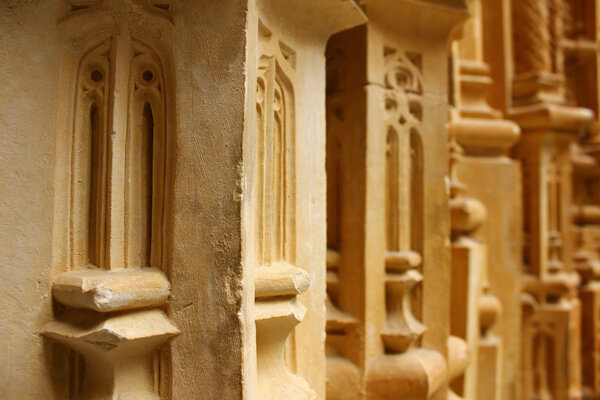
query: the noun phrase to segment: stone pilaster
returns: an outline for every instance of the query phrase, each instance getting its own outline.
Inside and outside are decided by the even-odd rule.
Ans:
[[[523,399],[551,398],[556,399],[581,399],[580,315],[581,311],[577,291],[580,279],[574,268],[571,236],[572,170],[569,149],[579,135],[590,127],[593,115],[590,110],[569,105],[565,96],[565,73],[564,50],[561,44],[564,35],[565,1],[550,0],[538,2],[524,1],[513,1],[513,21],[515,72],[511,118],[520,125],[523,135],[517,153],[522,162],[525,245],[524,251],[523,366]],[[530,64],[527,48],[533,49],[543,63]],[[519,23],[520,18],[538,18],[537,25]]]
[[[486,47],[493,46],[495,52],[503,50],[504,38],[502,34],[493,42],[485,40],[486,30],[491,29],[484,17],[488,3],[478,0],[468,1],[471,17],[464,26],[462,38],[454,43],[452,54],[452,110],[449,123],[451,138],[452,163],[451,172],[453,248],[453,312],[453,333],[465,340],[470,351],[471,361],[463,376],[454,382],[453,390],[464,398],[483,398],[490,399],[513,398],[515,379],[510,377],[518,363],[519,347],[512,332],[520,326],[518,301],[513,300],[520,290],[520,256],[515,250],[520,244],[519,220],[520,202],[519,174],[517,164],[507,157],[508,152],[518,139],[520,131],[515,123],[504,119],[501,111],[492,107],[488,101],[489,92],[498,79],[502,85],[502,77],[492,76],[492,70],[486,59]],[[503,14],[498,2],[494,11],[497,18]],[[503,176],[500,183],[491,176]],[[540,60],[532,58],[531,62],[538,64]],[[500,318],[500,311],[503,307],[506,311]],[[504,352],[504,341],[508,347],[508,352]]]
[[[325,302],[326,268],[325,221],[325,89],[325,45],[330,35],[365,22],[364,14],[354,2],[335,0],[300,1],[296,0],[258,0],[250,15],[252,58],[248,65],[249,99],[252,105],[245,145],[244,160],[244,258],[254,289],[254,304],[251,310],[256,329],[256,387],[248,391],[249,398],[306,400],[325,397],[325,353],[324,332],[326,327]],[[249,362],[248,367],[252,371],[255,365]]]
[[[328,289],[330,300],[328,304],[328,398],[385,399],[446,399],[448,395],[448,376],[464,369],[464,345],[450,339],[450,251],[447,244],[450,235],[448,198],[444,178],[448,172],[447,136],[445,127],[447,111],[446,88],[448,40],[467,15],[466,7],[460,1],[444,7],[429,1],[392,1],[374,0],[362,2],[369,20],[368,24],[333,36],[327,47],[328,68],[327,99],[328,246],[330,250]],[[343,382],[353,382],[346,385],[353,392],[344,398]]]

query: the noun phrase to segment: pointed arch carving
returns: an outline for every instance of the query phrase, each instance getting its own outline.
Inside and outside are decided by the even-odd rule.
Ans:
[[[105,262],[106,218],[105,208],[101,205],[105,202],[107,196],[106,187],[109,160],[108,125],[110,81],[111,77],[110,41],[105,41],[95,47],[82,57],[78,67],[77,87],[71,157],[72,167],[70,215],[71,245],[71,266],[75,268],[88,265],[103,266]]]
[[[165,93],[165,76],[159,56],[148,46],[137,40],[129,42],[129,60],[117,59],[110,38],[92,49],[82,57],[78,71],[77,90],[74,111],[71,165],[71,199],[70,206],[71,268],[75,269],[87,266],[109,268],[108,230],[111,196],[124,197],[124,266],[144,266],[163,267],[165,263],[164,241],[165,199],[167,172],[167,103]],[[124,105],[111,102],[111,93],[116,90],[114,79],[116,64],[110,60],[116,60],[121,68],[129,68],[128,89],[128,102]],[[126,136],[124,148],[114,148],[108,132],[112,126],[119,125],[127,127],[124,133],[115,132]],[[124,188],[111,181],[110,170],[124,168]],[[124,165],[113,165],[113,160],[120,153],[124,153]],[[119,111],[120,107],[126,107],[126,114]],[[126,121],[117,122],[125,116]]]
[[[164,238],[164,214],[167,147],[166,132],[167,128],[166,113],[165,80],[160,58],[149,47],[138,41],[132,41],[133,57],[130,64],[130,93],[128,130],[126,145],[126,213],[127,217],[126,232],[126,264],[131,265],[160,267],[165,265],[163,248]]]
[[[419,131],[423,115],[421,99],[423,88],[420,55],[407,52],[400,52],[390,47],[384,47],[384,55],[386,70],[384,80],[386,86],[384,107],[387,127],[386,142],[385,192],[386,226],[386,324],[381,333],[386,350],[395,353],[404,353],[415,345],[427,328],[414,315],[420,315],[420,292],[418,288],[423,278],[420,271],[422,267],[423,183],[423,153]]]
[[[272,34],[261,22],[259,33],[265,48],[259,60],[257,84],[257,118],[258,184],[259,202],[257,218],[259,226],[258,257],[260,265],[270,265],[282,261],[293,264],[295,256],[295,223],[294,219],[295,201],[295,145],[294,94],[293,85],[295,56],[293,50],[282,42],[272,38]]]
[[[255,209],[257,232],[256,242],[257,262],[255,287],[256,335],[258,396],[263,399],[295,398],[314,399],[316,394],[303,379],[291,373],[294,360],[288,355],[294,351],[290,344],[286,353],[286,341],[293,342],[293,328],[302,321],[307,308],[298,301],[297,296],[307,291],[310,284],[310,277],[304,270],[295,266],[296,215],[295,146],[295,99],[294,95],[296,52],[291,48],[259,19],[259,50],[256,97],[256,144],[257,158],[256,191],[257,205]]]
[[[168,172],[171,161],[168,136],[171,108],[167,110],[169,81],[163,62],[168,55],[162,42],[153,47],[145,34],[127,22],[133,15],[126,3],[123,9],[111,10],[120,15],[115,24],[102,29],[109,34],[78,54],[68,51],[70,65],[64,65],[66,87],[71,94],[72,103],[60,110],[65,123],[58,150],[58,181],[63,190],[57,190],[57,227],[64,242],[56,241],[60,272],[53,281],[53,299],[64,306],[62,314],[42,328],[42,334],[71,348],[71,382],[65,382],[72,398],[94,398],[101,396],[158,398],[169,393],[170,368],[169,349],[156,349],[180,331],[169,321],[166,304],[170,294],[166,253]],[[99,8],[111,8],[111,3],[79,2],[87,7],[72,9],[71,26],[96,17],[103,13]],[[79,38],[74,47],[84,46],[85,41]]]

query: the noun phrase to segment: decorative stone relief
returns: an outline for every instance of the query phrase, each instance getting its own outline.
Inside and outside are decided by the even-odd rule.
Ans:
[[[330,35],[367,22],[357,2],[334,0],[181,1],[165,0],[57,0],[0,2],[1,67],[2,131],[12,133],[0,152],[1,174],[16,190],[2,191],[3,212],[10,230],[0,229],[4,244],[0,256],[7,278],[0,286],[10,312],[2,326],[0,398],[47,399],[308,399],[325,397],[325,146],[325,68],[324,48]]]
[[[464,365],[462,347],[448,338],[450,320],[447,312],[437,314],[428,306],[450,294],[430,282],[448,280],[450,271],[448,247],[439,246],[447,234],[445,220],[431,221],[432,216],[447,212],[447,200],[440,177],[445,175],[448,165],[437,156],[446,150],[435,146],[437,134],[445,137],[444,120],[436,117],[435,110],[445,110],[443,96],[427,91],[445,69],[446,52],[428,51],[447,39],[438,34],[461,19],[460,11],[453,15],[435,35],[425,29],[413,38],[409,26],[421,17],[439,22],[438,9],[427,2],[394,2],[381,0],[366,3],[364,8],[369,18],[368,25],[340,33],[331,38],[327,48],[327,75],[328,275],[327,377],[327,397],[334,399],[446,399],[449,374],[456,374]],[[437,209],[432,198],[438,199],[443,206]]]
[[[600,361],[597,356],[600,349],[598,334],[600,327],[600,283],[600,232],[599,221],[600,209],[598,205],[600,183],[598,179],[599,162],[598,141],[598,134],[594,133],[584,138],[572,149],[571,158],[574,167],[573,176],[573,195],[572,214],[573,222],[571,235],[574,245],[573,260],[575,268],[581,278],[579,293],[581,304],[582,340],[581,344],[582,382],[582,389],[585,396],[592,398],[600,394]]]
[[[156,55],[140,42],[132,41],[130,92],[127,119],[128,126],[124,148],[117,151],[125,156],[125,187],[112,190],[109,169],[114,161],[114,150],[107,131],[116,124],[109,117],[110,110],[109,99],[112,89],[109,83],[114,72],[110,65],[110,41],[106,41],[91,51],[83,58],[80,66],[79,91],[77,96],[74,126],[72,166],[73,176],[71,182],[72,197],[71,204],[72,269],[86,266],[109,267],[108,221],[110,204],[108,197],[114,191],[127,193],[124,213],[128,216],[125,226],[125,239],[124,248],[127,266],[152,266],[159,267],[165,263],[161,258],[164,212],[164,185],[166,170],[165,112],[166,108],[163,92],[164,83],[161,66]],[[123,64],[123,59],[115,62]]]
[[[303,320],[306,308],[297,300],[297,296],[307,291],[310,285],[310,278],[304,270],[295,266],[295,120],[294,86],[295,76],[295,52],[283,42],[259,20],[259,56],[256,100],[257,126],[257,184],[258,202],[257,209],[258,239],[255,296],[257,354],[258,394],[261,399],[313,399],[317,396],[303,379],[288,372],[284,359],[285,342],[295,326]]]
[[[387,318],[386,325],[381,334],[387,351],[397,353],[402,353],[410,349],[425,332],[425,328],[413,314],[413,309],[420,310],[420,304],[412,304],[413,300],[419,297],[412,291],[423,279],[419,271],[422,261],[420,245],[422,241],[422,149],[418,129],[423,118],[420,97],[422,93],[422,74],[420,66],[421,60],[418,54],[402,54],[387,46],[384,50],[386,72],[385,77],[386,91],[385,99],[386,121],[388,127],[386,143],[386,239],[387,243],[385,256],[386,270],[386,288]]]
[[[563,50],[560,44],[563,34],[563,0],[513,0],[513,25],[515,65],[514,98],[517,104],[523,104],[540,101],[560,102],[564,94],[564,79],[561,75],[564,69],[564,57]]]
[[[515,51],[515,63],[519,73],[515,76],[513,97],[515,106],[511,113],[524,132],[518,153],[523,162],[527,188],[523,200],[527,239],[527,251],[523,290],[523,395],[525,399],[546,398],[564,399],[581,397],[581,365],[579,351],[580,346],[581,308],[577,293],[580,277],[574,272],[572,245],[569,235],[571,230],[572,172],[569,149],[580,133],[588,132],[592,118],[591,111],[568,104],[565,69],[565,51],[573,43],[563,42],[566,21],[567,31],[573,31],[571,9],[565,1],[547,0],[539,2],[512,2],[515,9],[514,41],[523,40]],[[534,63],[523,47],[536,47],[535,53],[542,62]],[[519,23],[519,17],[538,21],[535,25]]]
[[[157,399],[164,390],[161,386],[163,369],[168,367],[157,348],[179,332],[171,323],[165,311],[170,289],[166,245],[166,221],[169,215],[165,205],[168,164],[166,80],[160,56],[147,45],[122,31],[91,47],[78,61],[72,130],[69,196],[69,264],[53,283],[53,298],[66,307],[62,314],[43,328],[43,334],[72,348],[83,357],[73,356],[69,397],[80,399],[128,397]],[[103,2],[72,2],[71,7],[75,19],[78,12],[96,12]]]
[[[424,224],[423,185],[423,146],[421,137],[422,123],[425,117],[422,102],[424,78],[422,70],[422,54],[399,50],[390,46],[383,46],[384,69],[383,122],[385,129],[385,184],[384,188],[385,230],[385,289],[386,305],[385,324],[380,333],[385,352],[370,368],[367,379],[367,398],[381,399],[391,395],[401,398],[412,398],[425,399],[432,398],[445,382],[447,370],[447,364],[442,355],[435,351],[421,348],[421,338],[427,329],[419,318],[422,313],[422,271],[427,261],[423,259],[423,228]],[[401,371],[411,373],[398,380],[398,384],[390,385],[389,380]],[[429,384],[423,387],[418,383],[426,380]]]
[[[128,217],[125,233],[126,240],[125,257],[127,265],[136,265],[160,267],[166,264],[165,250],[163,252],[165,231],[162,227],[165,219],[165,191],[167,147],[166,136],[166,116],[167,109],[164,94],[164,76],[159,57],[139,41],[132,41],[132,49],[134,56],[131,61],[130,74],[130,97],[128,123],[128,134],[126,142],[126,184],[125,191],[128,197],[125,206],[125,213]]]
[[[598,205],[599,193],[598,169],[599,165],[599,140],[597,120],[592,128],[579,134],[576,141],[570,148],[570,164],[572,168],[572,199],[564,199],[570,204],[570,220],[571,230],[562,237],[563,241],[572,247],[572,260],[564,260],[567,264],[572,263],[581,280],[577,292],[581,308],[581,357],[579,361],[581,366],[581,391],[584,399],[600,398],[600,359],[598,355],[600,351],[600,271],[598,262],[600,254],[599,209]],[[598,66],[597,50],[599,41],[598,30],[598,21],[588,17],[598,12],[598,3],[566,0],[562,3],[563,9],[564,36],[561,43],[565,55],[566,103],[573,106],[587,107],[598,114],[598,85],[589,83],[597,82]]]

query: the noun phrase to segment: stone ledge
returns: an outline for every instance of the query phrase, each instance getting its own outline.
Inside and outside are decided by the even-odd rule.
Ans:
[[[76,308],[88,309],[100,312],[109,312],[130,309],[163,305],[169,297],[170,285],[167,278],[163,272],[154,268],[127,268],[129,269],[108,270],[90,269],[66,272],[58,276],[54,283],[52,292],[55,300],[62,304]]]
[[[42,329],[42,334],[85,353],[89,349],[94,349],[100,352],[110,352],[121,347],[129,347],[136,343],[151,348],[178,334],[179,330],[170,322],[163,310],[154,309],[137,312],[121,314],[112,317],[106,318],[104,314],[85,314],[81,311],[73,310],[65,314],[58,319],[50,322]]]
[[[310,287],[310,278],[307,272],[302,269],[286,263],[280,263],[270,266],[261,266],[256,269],[256,278],[255,297],[260,298],[282,296],[294,296],[304,293]]]

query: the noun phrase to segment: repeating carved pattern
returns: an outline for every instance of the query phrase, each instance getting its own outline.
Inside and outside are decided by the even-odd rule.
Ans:
[[[163,72],[158,56],[140,42],[134,40],[131,45],[131,61],[117,60],[111,65],[111,50],[110,41],[106,41],[91,51],[83,58],[79,68],[78,91],[75,109],[71,190],[72,268],[78,268],[88,264],[104,267],[109,267],[109,253],[107,224],[110,217],[109,195],[116,190],[126,193],[125,212],[125,266],[162,266],[162,222],[164,218],[164,183],[166,175],[166,108]],[[110,109],[109,93],[115,89],[110,78],[114,76],[115,64],[130,67],[129,89],[131,93],[127,106],[127,128],[124,152],[126,157],[124,165],[126,179],[124,188],[113,187],[109,171],[115,151],[109,139],[108,129],[115,125],[114,117],[120,113]]]
[[[572,145],[570,159],[573,170],[572,178],[573,194],[571,201],[571,235],[564,235],[565,243],[572,243],[574,249],[571,260],[581,280],[578,289],[578,296],[581,306],[581,389],[586,400],[600,398],[600,314],[600,211],[599,203],[600,195],[599,167],[600,163],[600,142],[597,127],[584,134],[580,134],[576,143]],[[565,37],[563,45],[566,56],[565,76],[569,104],[573,106],[587,107],[598,113],[598,86],[589,82],[597,82],[598,66],[596,55],[599,41],[597,20],[589,17],[598,13],[598,3],[575,0],[565,0]]]
[[[523,387],[526,398],[562,398],[567,394],[574,397],[578,391],[579,363],[573,359],[578,348],[579,337],[571,334],[579,331],[579,302],[574,296],[574,291],[577,281],[566,261],[570,253],[568,244],[563,241],[568,228],[564,226],[565,200],[568,196],[570,169],[565,158],[565,149],[553,148],[542,151],[538,158],[534,156],[529,157],[526,166],[531,192],[546,199],[540,209],[539,200],[525,199],[525,203],[531,210],[527,221],[529,233],[535,242],[528,246],[530,268],[526,269],[524,279],[523,328],[523,361],[526,366]],[[545,225],[545,236],[540,229],[541,220]]]
[[[599,136],[594,132],[580,138],[579,142],[571,148],[571,161],[573,165],[573,197],[571,213],[572,220],[571,237],[574,246],[573,259],[574,267],[581,279],[578,293],[581,304],[581,347],[582,387],[585,398],[597,398],[600,394],[600,360],[598,356],[600,349],[600,209],[599,201],[600,197],[600,180],[598,179],[600,167]]]
[[[72,348],[69,390],[71,398],[156,398],[167,390],[164,386],[170,363],[156,348],[178,333],[164,310],[170,291],[170,284],[166,274],[167,267],[165,245],[165,206],[167,171],[167,84],[160,56],[149,45],[140,42],[124,23],[117,31],[113,25],[105,29],[111,36],[92,46],[77,62],[70,146],[69,181],[69,265],[64,266],[68,271],[57,276],[53,284],[53,298],[65,306],[65,311],[55,320],[45,326],[41,333]],[[85,14],[93,15],[106,5],[104,1],[72,1],[70,10],[75,20]],[[133,13],[125,1],[122,17],[126,18]]]
[[[313,399],[316,395],[304,380],[289,372],[284,360],[284,350],[286,342],[294,327],[302,321],[306,309],[295,297],[306,291],[310,283],[309,275],[303,270],[295,266],[295,150],[294,91],[296,54],[294,50],[281,41],[273,31],[269,29],[259,19],[259,55],[256,100],[257,176],[257,202],[256,213],[257,235],[257,263],[255,291],[258,392],[260,399],[298,398]]]
[[[529,350],[523,354],[526,367],[523,383],[523,388],[527,398],[535,399],[542,398],[556,399],[563,398],[576,398],[580,392],[578,385],[567,374],[572,373],[570,364],[572,356],[570,348],[571,342],[578,341],[565,327],[572,329],[578,315],[573,315],[569,308],[557,306],[549,307],[536,300],[534,296],[524,295],[523,319],[524,347]]]
[[[276,42],[273,51],[261,55],[259,62],[256,99],[258,156],[263,162],[259,163],[258,180],[259,206],[257,207],[259,225],[258,255],[260,265],[269,265],[281,261],[294,262],[294,220],[292,216],[294,208],[294,100],[291,82],[294,76],[293,65],[295,56],[292,50],[280,41],[275,40],[265,26],[261,24],[261,37],[267,46],[271,40]]]
[[[138,41],[132,41],[133,58],[130,63],[130,83],[129,124],[126,145],[126,192],[128,196],[125,213],[128,217],[126,228],[125,258],[128,265],[154,266],[159,267],[164,264],[162,248],[163,242],[164,197],[166,173],[166,105],[164,89],[164,76],[159,58],[149,47]]]
[[[441,348],[448,349],[448,359],[432,345],[424,334],[427,328],[422,321],[427,289],[423,284],[428,264],[426,248],[433,244],[423,237],[423,228],[426,221],[424,191],[427,178],[424,169],[425,150],[423,131],[431,127],[429,117],[425,112],[425,103],[432,104],[425,97],[425,86],[430,78],[424,76],[423,63],[426,55],[379,43],[377,59],[383,61],[383,87],[372,85],[372,98],[379,100],[379,107],[368,107],[367,113],[376,113],[382,122],[375,131],[367,130],[367,140],[376,142],[377,156],[382,159],[372,170],[380,174],[378,191],[383,220],[379,219],[382,229],[377,231],[385,242],[380,248],[384,252],[376,259],[383,261],[383,265],[376,263],[376,268],[383,267],[382,281],[385,297],[385,310],[379,330],[382,353],[370,361],[365,380],[366,398],[373,399],[404,398],[425,399],[447,397],[439,390],[447,385],[449,379],[457,368],[452,369],[456,346],[451,343],[443,343]],[[441,167],[430,165],[434,169]]]
[[[567,0],[529,0],[521,1],[513,1],[514,40],[515,68],[516,74],[537,72],[564,73],[564,59],[563,42],[566,31],[571,32],[575,29],[571,12],[572,8]]]
[[[109,157],[108,152],[108,122],[110,81],[111,77],[110,42],[106,41],[95,48],[82,58],[79,68],[78,91],[76,98],[73,138],[72,165],[73,176],[71,182],[72,197],[70,206],[71,210],[71,266],[74,268],[88,265],[105,266],[106,216],[106,209],[102,205],[107,194],[106,190]]]
[[[385,67],[385,74],[384,81],[387,89],[385,102],[386,118],[395,128],[400,128],[406,126],[410,128],[416,128],[423,119],[422,110],[422,105],[419,99],[422,95],[423,91],[422,61],[420,55],[411,52],[401,53],[394,49],[389,47],[384,47]]]
[[[548,107],[559,102],[562,112],[573,120],[562,129],[571,135],[557,136],[550,125],[544,128],[536,127],[541,137],[529,133],[530,127],[526,127],[520,150],[524,173],[524,193],[526,244],[523,308],[523,355],[524,369],[523,394],[525,398],[581,398],[581,359],[580,354],[581,305],[576,295],[579,279],[573,268],[573,255],[571,249],[574,241],[571,235],[570,217],[572,179],[569,149],[576,137],[576,132],[581,132],[591,119],[587,111],[566,105],[564,80],[567,82],[568,101],[572,104],[588,105],[577,98],[589,83],[582,84],[564,75],[578,69],[573,59],[565,60],[565,54],[569,58],[576,53],[584,54],[587,47],[574,37],[581,32],[578,20],[584,3],[564,0],[548,0],[537,2],[512,2],[516,8],[513,23],[517,72],[530,74],[549,73],[557,74],[552,81],[539,80],[534,91],[541,95],[534,102],[540,107]],[[536,45],[538,54],[543,54],[544,66],[531,62],[532,55],[527,53],[528,46],[533,52]],[[534,20],[519,19],[526,15],[534,16],[539,25],[534,25]],[[515,100],[525,92],[515,93]],[[520,118],[528,117],[524,109]],[[519,43],[520,39],[529,43]]]
[[[551,54],[549,50],[551,46],[551,37],[549,28],[550,24],[550,14],[548,4],[548,0],[513,0],[513,9],[514,42],[515,62],[515,69],[516,73],[536,71],[540,72],[543,71],[550,72],[552,67],[552,61]]]
[[[552,71],[558,73],[564,73],[565,62],[562,42],[565,36],[565,19],[569,12],[570,8],[567,4],[567,0],[550,0],[549,6],[550,14],[550,29],[551,41],[550,52],[552,59]]]
[[[419,304],[412,304],[415,297],[414,291],[423,279],[418,269],[422,261],[419,232],[422,226],[422,194],[422,154],[419,133],[419,129],[423,116],[421,99],[422,91],[421,55],[410,53],[402,53],[387,46],[384,50],[385,64],[385,120],[388,127],[386,142],[386,236],[386,297],[387,317],[385,327],[381,333],[386,349],[391,352],[401,353],[410,349],[425,332],[425,328],[413,313],[413,309],[419,309]]]

